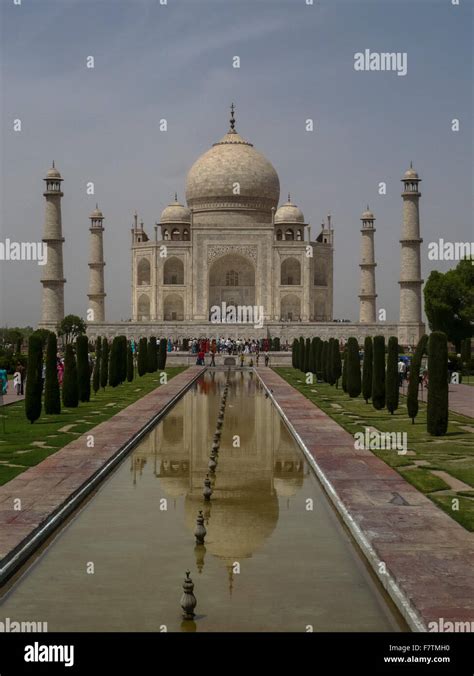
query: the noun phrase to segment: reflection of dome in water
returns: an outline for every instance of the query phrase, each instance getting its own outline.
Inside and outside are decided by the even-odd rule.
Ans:
[[[279,510],[277,494],[271,495],[265,482],[265,494],[261,489],[256,492],[251,492],[235,497],[211,499],[209,524],[205,524],[208,532],[205,543],[207,552],[223,560],[228,564],[250,557],[263,545],[273,532],[278,521]],[[193,534],[196,523],[196,517],[199,509],[203,509],[203,503],[201,499],[192,498],[188,496],[185,501],[185,520],[187,528]]]

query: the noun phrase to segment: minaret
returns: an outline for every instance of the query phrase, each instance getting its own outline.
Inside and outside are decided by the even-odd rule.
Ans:
[[[89,303],[87,312],[88,322],[105,322],[105,295],[104,288],[104,267],[105,265],[103,251],[103,215],[96,204],[96,208],[90,216],[91,223],[90,228],[89,279],[89,291],[88,293]]]
[[[52,168],[48,170],[46,178],[46,188],[43,194],[46,199],[45,216],[42,241],[47,245],[47,261],[43,268],[43,273],[41,281],[43,287],[42,294],[42,307],[41,320],[38,327],[56,331],[64,316],[64,288],[65,280],[63,270],[63,244],[61,212],[61,199],[63,195],[61,188],[62,178],[53,161]]]
[[[360,252],[361,257],[360,261],[360,307],[359,322],[364,323],[376,323],[376,300],[377,296],[376,292],[375,271],[376,265],[375,261],[374,240],[375,227],[374,226],[375,217],[367,204],[367,210],[362,213],[361,219],[362,225],[361,232],[362,234]]]
[[[415,345],[425,330],[422,321],[422,308],[421,289],[423,281],[421,275],[420,247],[422,240],[420,236],[419,201],[421,194],[419,190],[419,177],[411,163],[403,178],[404,190],[402,194],[403,202],[403,220],[401,237],[400,241],[401,246],[400,303],[399,342],[403,345]]]

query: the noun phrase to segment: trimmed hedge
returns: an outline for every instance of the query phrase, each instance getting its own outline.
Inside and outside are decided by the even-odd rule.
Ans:
[[[74,408],[78,407],[79,401],[79,397],[78,378],[76,360],[73,346],[69,343],[66,347],[64,366],[64,372],[62,390],[62,401],[65,408]]]
[[[108,383],[109,371],[109,353],[110,351],[108,339],[105,336],[102,342],[101,358],[100,371],[100,383],[101,387],[105,389]]]
[[[40,417],[42,408],[42,374],[43,356],[42,341],[40,336],[32,334],[29,339],[28,344],[28,351],[27,374],[25,398],[25,413],[27,418],[32,424]]]
[[[394,411],[397,410],[399,402],[399,387],[398,364],[398,341],[397,337],[391,336],[388,341],[388,347],[386,373],[386,406],[388,411],[393,415]]]
[[[45,413],[49,415],[56,415],[61,413],[61,400],[57,366],[57,339],[56,334],[51,332],[47,340],[46,359],[46,372],[44,390],[44,403]]]
[[[364,357],[363,362],[362,385],[362,394],[367,404],[372,394],[373,362],[373,343],[371,337],[366,337],[364,343]]]
[[[92,384],[94,393],[96,394],[100,388],[100,374],[101,356],[102,344],[101,337],[98,337],[96,341],[95,350],[95,360],[93,372]]]
[[[358,343],[355,337],[348,338],[347,347],[347,383],[346,381],[347,392],[352,399],[360,395],[361,391],[361,374]]]
[[[428,376],[427,429],[428,433],[434,436],[441,436],[446,434],[448,426],[448,352],[447,337],[445,333],[438,331],[430,333],[428,347]]]
[[[373,367],[372,390],[372,402],[374,409],[379,410],[385,408],[385,340],[384,336],[375,336],[373,340]]]
[[[90,381],[90,366],[89,362],[88,339],[86,335],[82,334],[77,337],[76,341],[77,363],[78,395],[81,402],[86,402],[90,401],[91,384]]]

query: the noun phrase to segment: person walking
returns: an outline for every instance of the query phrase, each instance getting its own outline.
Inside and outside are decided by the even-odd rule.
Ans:
[[[19,362],[18,362],[16,367],[20,374],[21,378],[21,383],[20,394],[24,396],[24,385],[26,377],[26,370],[24,366]]]
[[[406,371],[406,365],[404,361],[400,358],[398,362],[398,369],[399,383],[399,387],[402,387],[405,379]]]
[[[15,392],[17,396],[20,396],[21,392],[21,375],[20,373],[17,369],[13,375],[13,387]]]
[[[4,369],[0,369],[0,393],[3,395],[7,395],[8,383],[7,371]]]
[[[268,367],[270,359],[269,356],[268,352],[265,352],[265,367]]]

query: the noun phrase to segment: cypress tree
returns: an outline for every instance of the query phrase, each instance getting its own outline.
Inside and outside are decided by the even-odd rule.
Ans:
[[[116,388],[120,383],[121,370],[120,363],[122,348],[122,342],[120,337],[116,336],[113,340],[110,354],[109,375],[109,386]]]
[[[434,331],[429,335],[428,352],[428,391],[427,414],[427,430],[430,435],[437,436],[441,436],[446,434],[448,427],[448,350],[447,337],[445,333],[438,331]]]
[[[347,348],[345,345],[343,352],[343,358],[342,375],[342,379],[341,383],[343,391],[347,393]]]
[[[366,336],[364,343],[364,356],[363,363],[362,386],[362,391],[363,397],[367,404],[372,394],[373,363],[373,346],[372,337]]]
[[[327,381],[330,385],[334,385],[335,381],[334,371],[333,366],[334,368],[334,339],[330,338],[328,342],[327,357],[326,371],[327,377]]]
[[[321,380],[323,379],[322,374],[322,359],[323,347],[324,343],[322,339],[318,339],[318,342],[316,350],[316,370],[317,380]]]
[[[148,342],[147,349],[147,369],[150,374],[157,371],[158,364],[157,351],[157,344],[156,337],[151,337]]]
[[[310,359],[311,343],[311,339],[307,338],[305,342],[305,353],[304,368],[304,372],[307,373],[310,371]]]
[[[293,340],[292,349],[292,367],[297,369],[298,365],[298,358],[299,342],[296,338]]]
[[[100,373],[100,383],[101,387],[105,389],[108,383],[109,367],[109,344],[108,340],[105,336],[102,342],[101,356]]]
[[[93,390],[96,395],[100,387],[100,379],[101,357],[101,337],[98,337],[96,341],[95,350],[96,359],[95,360],[93,374]]]
[[[74,408],[78,407],[79,401],[79,397],[78,378],[76,362],[73,345],[70,343],[66,345],[62,394],[62,401],[65,408]]]
[[[160,339],[158,355],[158,361],[157,368],[161,371],[165,369],[166,365],[167,353],[167,339],[165,338]]]
[[[300,340],[299,358],[299,362],[298,366],[299,370],[304,371],[305,355],[305,341],[303,337],[300,337],[299,342]]]
[[[316,359],[317,347],[319,339],[318,337],[314,337],[311,342],[310,359],[309,370],[312,374],[316,374]]]
[[[351,398],[359,396],[361,392],[361,374],[359,354],[359,348],[357,340],[354,336],[348,339],[347,348],[347,369],[346,382],[347,392]]]
[[[139,341],[138,352],[138,375],[143,376],[147,371],[147,341],[146,337],[142,337]]]
[[[333,375],[335,380],[336,388],[338,388],[338,384],[342,373],[342,366],[340,350],[339,345],[339,341],[336,339],[334,339],[334,343],[333,366]]]
[[[408,415],[412,420],[413,425],[419,409],[418,397],[419,391],[419,374],[423,357],[426,351],[428,342],[428,336],[423,335],[418,342],[416,349],[411,361],[410,367],[408,388],[407,395],[407,409]]]
[[[377,410],[382,410],[385,406],[385,338],[379,335],[374,337],[373,342],[373,367],[372,390],[372,401],[373,407]]]
[[[388,411],[393,415],[394,411],[397,410],[399,401],[399,388],[398,365],[398,339],[393,336],[388,339],[388,348],[386,374],[386,406]]]
[[[122,335],[119,338],[119,360],[118,364],[119,372],[119,377],[120,383],[126,382],[127,376],[127,355],[128,345],[126,336]]]
[[[328,352],[329,346],[328,341],[323,341],[323,344],[321,356],[321,367],[322,377],[323,381],[327,382],[328,377],[327,368]]]
[[[61,411],[61,407],[60,390],[58,378],[57,363],[57,341],[56,334],[51,332],[47,339],[46,360],[46,373],[44,391],[44,401],[45,413],[51,415],[58,415]]]
[[[28,420],[33,424],[41,416],[42,402],[42,367],[43,363],[42,352],[42,340],[38,335],[32,334],[29,339],[28,344],[27,378],[26,382],[25,403],[25,413]]]
[[[131,344],[129,343],[127,347],[127,380],[128,382],[132,382],[134,378],[134,369],[133,354]]]
[[[77,337],[76,342],[77,364],[77,371],[78,389],[79,401],[84,402],[90,401],[90,393],[91,389],[90,384],[90,366],[88,356],[88,339],[86,335],[82,334]]]

